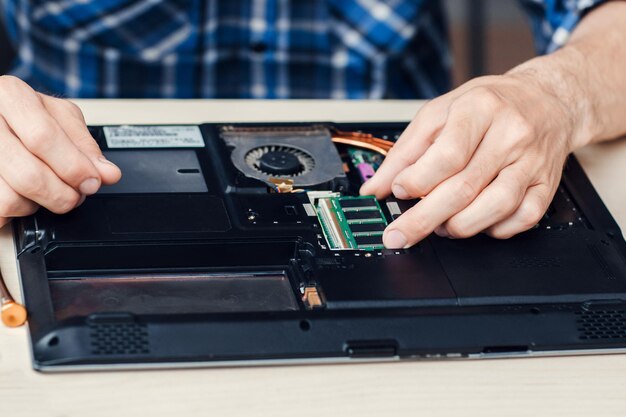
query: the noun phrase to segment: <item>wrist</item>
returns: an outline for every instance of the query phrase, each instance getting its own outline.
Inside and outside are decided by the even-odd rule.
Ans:
[[[523,78],[539,86],[547,95],[546,99],[552,97],[559,109],[555,109],[554,114],[557,118],[561,114],[566,116],[561,120],[566,125],[562,127],[569,135],[570,152],[597,140],[602,134],[601,123],[597,115],[596,106],[593,99],[585,58],[574,46],[567,46],[556,52],[549,55],[534,58],[510,70],[507,74]]]

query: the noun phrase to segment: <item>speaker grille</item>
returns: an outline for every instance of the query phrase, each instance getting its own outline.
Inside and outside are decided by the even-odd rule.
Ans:
[[[98,323],[94,324],[90,324],[91,352],[95,355],[120,355],[143,354],[148,354],[150,350],[147,325],[135,323]]]
[[[612,339],[619,339],[626,338],[626,310],[597,310],[595,311],[589,311],[577,312],[577,323],[580,334],[579,338],[583,340]]]

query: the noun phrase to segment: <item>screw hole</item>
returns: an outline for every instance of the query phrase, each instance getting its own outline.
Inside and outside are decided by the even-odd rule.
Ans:
[[[534,307],[530,309],[530,312],[533,314],[538,315],[536,314],[541,314],[541,310],[538,308],[536,307]]]
[[[309,331],[311,328],[311,323],[307,320],[302,320],[301,322],[300,320],[299,326],[302,331]]]
[[[54,347],[58,345],[60,341],[58,337],[57,336],[53,336],[48,342],[48,346],[50,347]]]

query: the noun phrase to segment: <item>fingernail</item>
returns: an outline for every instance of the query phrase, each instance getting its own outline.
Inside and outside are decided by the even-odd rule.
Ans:
[[[112,162],[103,157],[100,157],[98,160],[99,162],[116,167],[118,166],[116,165]]]
[[[397,230],[391,230],[384,234],[383,238],[385,247],[391,249],[399,249],[404,248],[407,244],[407,240],[403,233]]]
[[[410,198],[408,193],[404,187],[398,184],[394,184],[392,187],[392,192],[396,198],[401,199],[406,199]]]
[[[81,183],[79,187],[79,189],[82,194],[89,195],[95,194],[98,191],[100,184],[99,180],[95,178],[89,178]]]
[[[450,237],[450,236],[446,229],[442,226],[437,226],[439,227],[435,228],[434,233],[440,237],[445,238]]]

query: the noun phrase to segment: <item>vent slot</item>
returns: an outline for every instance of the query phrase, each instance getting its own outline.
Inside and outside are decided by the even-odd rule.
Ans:
[[[590,311],[577,312],[577,326],[580,333],[579,338],[583,340],[616,339],[626,339],[626,310],[596,310]]]
[[[606,278],[612,280],[616,278],[604,256],[598,245],[590,244],[588,247],[590,251],[595,258],[599,265],[602,269]]]
[[[149,336],[146,324],[130,323],[117,324],[107,323],[90,323],[91,353],[95,355],[129,355],[146,354],[150,353]]]

